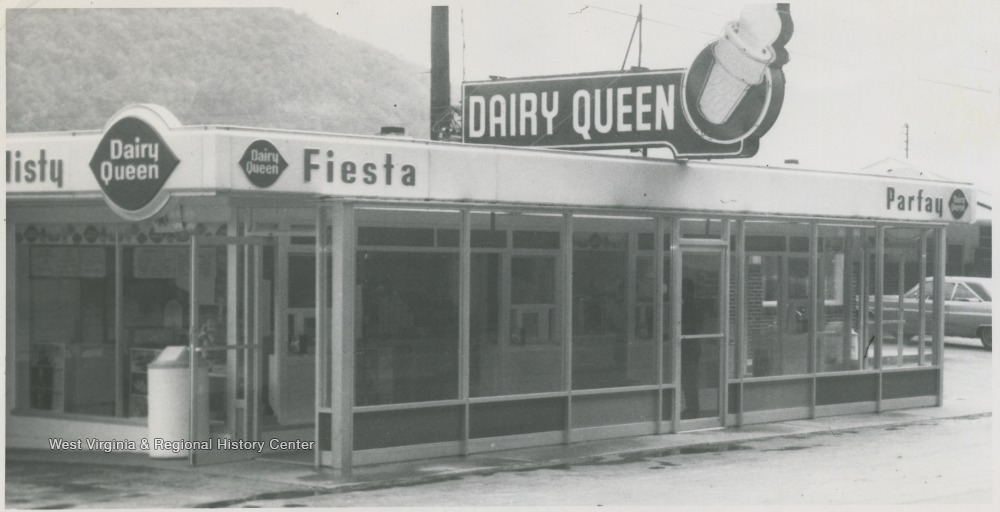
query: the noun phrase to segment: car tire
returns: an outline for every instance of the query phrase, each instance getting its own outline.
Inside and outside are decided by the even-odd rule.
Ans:
[[[979,335],[982,345],[988,350],[992,351],[992,326],[988,326],[980,329]]]

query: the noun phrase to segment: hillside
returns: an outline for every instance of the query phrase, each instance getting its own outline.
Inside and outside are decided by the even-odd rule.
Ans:
[[[29,9],[7,12],[7,131],[16,132],[101,128],[115,111],[130,103],[145,102],[166,106],[185,124],[226,124],[364,134],[376,133],[382,125],[404,125],[409,135],[424,138],[428,135],[429,75],[418,67],[370,45],[332,31],[293,11],[282,9]]]

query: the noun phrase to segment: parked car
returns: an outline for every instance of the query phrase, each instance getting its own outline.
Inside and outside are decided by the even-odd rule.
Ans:
[[[947,276],[945,280],[944,298],[945,336],[968,337],[978,338],[986,349],[992,350],[992,305],[993,283],[992,278]],[[919,285],[915,285],[903,297],[903,307],[904,335],[907,340],[919,334],[918,306],[919,302]],[[933,302],[933,277],[925,280],[924,289],[928,318],[925,328],[925,335],[932,333],[933,325],[930,315]],[[885,295],[883,299],[883,315],[886,321],[895,320],[898,315],[898,295]]]

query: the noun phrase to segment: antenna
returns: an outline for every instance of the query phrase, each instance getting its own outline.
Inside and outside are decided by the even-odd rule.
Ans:
[[[641,67],[642,39],[642,5],[639,6],[639,11],[630,39],[622,64],[621,70],[624,71],[632,45],[636,38],[636,33],[638,30],[639,38],[638,66]]]
[[[638,34],[639,38],[638,47],[638,57],[637,66],[640,67],[642,66],[641,58],[642,60],[642,24],[643,26],[642,19],[643,19],[642,12],[642,3],[639,7],[638,18]]]
[[[909,124],[904,122],[904,158],[908,160],[909,148]]]

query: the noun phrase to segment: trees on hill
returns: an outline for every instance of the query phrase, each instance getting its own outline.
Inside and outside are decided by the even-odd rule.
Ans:
[[[376,133],[381,125],[402,125],[415,137],[426,137],[428,129],[429,77],[419,67],[372,46],[320,26],[307,17],[284,9],[28,9],[8,12],[7,55],[7,130],[13,132],[100,129],[113,113],[129,103],[157,103],[171,110],[185,124],[224,124],[367,134]]]

